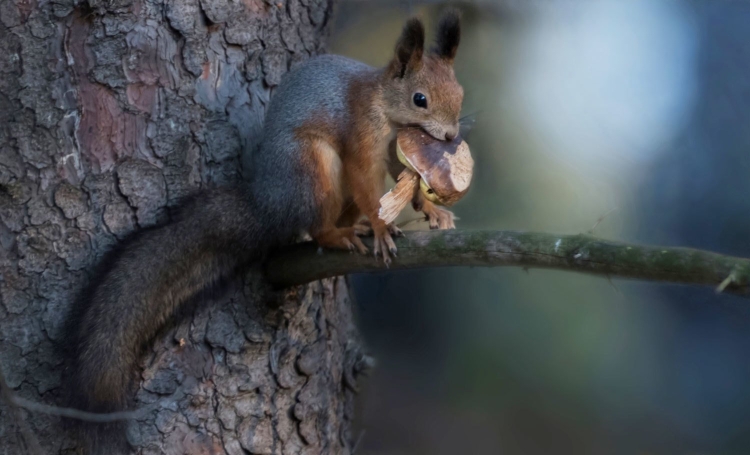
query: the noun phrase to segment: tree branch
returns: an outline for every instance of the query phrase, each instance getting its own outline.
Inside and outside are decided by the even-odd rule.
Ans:
[[[0,369],[0,393],[7,403],[10,408],[14,420],[18,426],[21,434],[27,446],[28,452],[34,455],[41,455],[44,453],[37,439],[31,430],[29,423],[23,417],[15,400],[15,396],[9,386],[8,386],[1,368]]]
[[[742,295],[750,293],[750,259],[728,256],[697,249],[635,245],[602,240],[586,235],[558,235],[543,233],[508,231],[450,231],[408,232],[405,237],[397,239],[398,257],[394,259],[389,269],[372,257],[340,251],[320,250],[310,242],[291,246],[274,254],[266,264],[267,277],[274,286],[281,287],[296,285],[327,277],[356,273],[449,266],[517,266],[527,268],[548,268],[615,277],[666,282],[716,286],[718,292],[729,292]],[[368,246],[372,245],[371,239],[364,239]]]
[[[287,287],[329,277],[356,273],[449,266],[511,266],[565,270],[606,276],[666,282],[715,286],[718,292],[729,292],[746,296],[750,294],[750,259],[729,256],[695,249],[636,245],[602,240],[588,235],[558,235],[543,233],[508,231],[412,231],[397,239],[398,255],[388,268],[371,256],[331,250],[320,250],[312,241],[288,247],[274,254],[266,263],[266,276],[275,287]],[[100,414],[42,404],[15,396],[7,386],[0,371],[0,393],[17,413],[17,406],[32,411],[95,422],[107,422],[139,418],[161,405],[161,401],[133,411]],[[39,453],[38,444],[28,429],[23,427],[25,440]],[[372,247],[372,239],[365,237],[364,242]],[[21,425],[25,424],[20,416],[15,416]]]

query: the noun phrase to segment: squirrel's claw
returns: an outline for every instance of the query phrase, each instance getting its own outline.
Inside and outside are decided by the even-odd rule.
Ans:
[[[362,220],[355,223],[353,227],[357,235],[362,236],[369,236],[373,234],[373,230],[371,222],[368,220]],[[391,223],[387,225],[388,232],[393,236],[399,237],[404,235],[401,229],[394,223]]]
[[[376,257],[381,256],[386,266],[387,266],[391,263],[391,259],[389,253],[395,257],[396,257],[397,249],[395,243],[387,229],[381,234],[375,234],[373,252]]]
[[[390,223],[388,226],[388,230],[391,235],[396,237],[400,237],[404,235],[403,231],[394,223]],[[395,252],[394,255],[395,257]]]
[[[353,226],[355,233],[359,236],[369,236],[373,234],[372,224],[367,220],[360,220]]]
[[[368,254],[368,249],[367,248],[352,228],[344,228],[342,229],[336,229],[325,231],[321,234],[317,235],[315,239],[318,243],[320,247],[336,249],[342,249],[352,251],[358,251],[362,254]]]
[[[353,251],[356,248],[360,254],[366,254],[368,253],[368,249],[364,244],[359,237],[355,235],[351,238],[352,248],[349,248]]]

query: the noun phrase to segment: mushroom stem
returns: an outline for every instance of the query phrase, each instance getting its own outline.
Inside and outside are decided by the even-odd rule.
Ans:
[[[419,187],[419,175],[408,169],[404,169],[398,177],[397,182],[393,189],[384,195],[380,200],[379,218],[387,224],[392,223],[406,206],[414,197]]]

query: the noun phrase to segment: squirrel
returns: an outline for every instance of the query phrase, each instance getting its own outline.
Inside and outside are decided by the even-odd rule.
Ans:
[[[415,18],[408,20],[395,47],[394,58],[383,68],[374,68],[343,56],[321,55],[308,60],[286,74],[270,101],[264,124],[262,142],[252,158],[253,175],[240,185],[201,192],[183,203],[168,223],[136,232],[106,255],[90,284],[74,303],[66,320],[66,366],[63,377],[69,406],[90,412],[113,412],[125,409],[141,350],[193,296],[237,274],[242,268],[262,260],[269,251],[290,241],[305,231],[322,247],[369,252],[358,236],[374,235],[374,254],[387,264],[398,251],[392,237],[402,233],[394,224],[388,225],[378,218],[379,200],[384,193],[386,172],[396,177],[404,167],[389,157],[399,127],[418,126],[438,140],[452,140],[457,136],[464,92],[454,74],[453,64],[460,39],[460,16],[453,9],[440,18],[434,47],[424,50],[425,33],[423,23]],[[453,214],[417,194],[412,205],[426,215],[432,228],[453,228]],[[84,430],[83,442],[91,453],[114,452],[111,434],[105,437],[101,425]]]

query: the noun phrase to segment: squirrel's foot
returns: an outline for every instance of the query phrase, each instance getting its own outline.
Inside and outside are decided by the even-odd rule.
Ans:
[[[361,220],[353,225],[354,232],[359,236],[369,236],[373,234],[372,226],[369,220]]]
[[[390,234],[395,237],[399,237],[404,236],[404,234],[402,230],[394,223],[390,223],[387,227]]]
[[[371,222],[368,220],[364,219],[357,222],[353,227],[358,236],[369,236],[373,234],[373,230]],[[393,236],[398,237],[404,235],[401,229],[393,223],[387,225],[388,232]]]
[[[421,208],[423,213],[424,213],[431,229],[455,229],[455,216],[451,211],[444,209],[428,201],[424,201]]]
[[[325,248],[342,249],[353,251],[357,250],[362,254],[368,254],[368,249],[357,235],[354,228],[337,228],[321,232],[322,233],[316,234],[315,239],[320,246]]]
[[[390,256],[396,257],[397,248],[391,234],[389,227],[382,222],[376,223],[373,227],[374,235],[373,252],[376,257],[381,256],[386,266],[390,264],[391,260]]]

